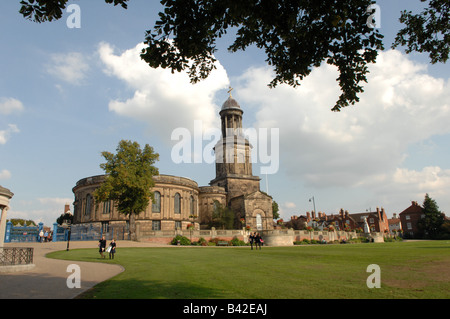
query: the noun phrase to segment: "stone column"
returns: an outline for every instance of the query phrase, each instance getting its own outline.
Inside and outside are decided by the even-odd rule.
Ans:
[[[6,206],[0,206],[1,215],[0,222],[0,247],[2,247],[4,246],[4,242],[6,229],[6,218],[8,207]]]
[[[14,194],[8,189],[4,188],[0,185],[0,208],[1,212],[0,225],[0,247],[3,247],[4,243],[5,234],[6,228],[6,221],[7,211],[9,208],[9,200],[12,198]]]

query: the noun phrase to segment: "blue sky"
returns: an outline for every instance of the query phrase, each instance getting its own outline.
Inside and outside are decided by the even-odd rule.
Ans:
[[[227,90],[230,85],[234,88],[233,95],[244,111],[244,126],[248,128],[279,128],[279,169],[276,174],[261,176],[261,189],[268,192],[279,203],[283,219],[312,210],[313,206],[309,199],[314,196],[317,210],[330,214],[343,208],[353,213],[384,207],[389,217],[408,207],[411,201],[422,202],[426,192],[436,200],[442,211],[450,213],[450,126],[450,99],[449,64],[430,65],[426,56],[415,53],[406,56],[401,49],[393,51],[389,47],[399,26],[398,19],[401,9],[413,9],[419,1],[378,1],[381,11],[381,31],[385,36],[385,51],[380,54],[377,64],[370,66],[371,73],[360,103],[336,113],[330,111],[339,94],[336,70],[326,65],[317,69],[296,89],[284,86],[273,89],[266,87],[274,74],[264,61],[264,55],[255,48],[232,54],[225,51],[231,40],[228,36],[219,41],[218,70],[200,84],[190,85],[186,75],[151,69],[140,60],[138,53],[145,34],[154,25],[160,5],[158,1],[132,0],[127,10],[98,1],[71,1],[81,8],[81,28],[67,28],[66,21],[71,13],[65,13],[62,19],[53,23],[36,24],[23,19],[19,12],[20,0],[0,2],[0,75],[0,184],[15,193],[7,217],[31,219],[51,225],[62,212],[65,203],[73,203],[72,189],[81,178],[104,173],[99,166],[103,161],[101,150],[114,151],[121,138],[152,145],[161,156],[157,165],[161,173],[192,178],[201,186],[207,185],[215,176],[215,164],[199,163],[175,164],[170,153],[176,142],[170,139],[174,129],[181,127],[193,130],[194,121],[202,121],[205,128],[217,128],[219,121],[218,111],[228,96]],[[260,175],[260,165],[254,164],[254,175]]]

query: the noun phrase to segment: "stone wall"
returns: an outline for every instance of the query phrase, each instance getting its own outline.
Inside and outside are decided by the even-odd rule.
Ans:
[[[324,240],[327,242],[347,240],[361,236],[355,232],[334,231],[336,232],[318,231],[317,232],[286,230],[270,230],[260,232],[266,246],[293,246],[295,241],[300,241],[304,239],[321,241]],[[151,231],[140,232],[139,241],[163,244],[169,244],[174,237],[178,235],[184,236],[188,238],[192,241],[198,241],[201,237],[208,241],[208,240],[216,238],[229,241],[235,237],[247,243],[248,242],[249,232],[242,230],[216,230],[197,230]],[[380,242],[380,237],[383,241],[383,237],[381,233],[373,233],[375,234],[370,234],[371,238],[374,237],[376,242]]]
[[[235,237],[246,242],[247,242],[248,238],[247,232],[243,230],[214,230],[183,230],[161,231],[140,231],[139,241],[144,242],[163,244],[170,244],[173,238],[178,235],[183,236],[189,238],[193,242],[197,242],[201,237],[208,241],[212,239],[216,238],[227,241],[231,240]]]

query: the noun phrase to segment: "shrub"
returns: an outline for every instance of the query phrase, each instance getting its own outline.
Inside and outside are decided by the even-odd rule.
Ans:
[[[192,245],[191,244],[190,240],[186,237],[184,236],[178,235],[172,239],[171,244],[173,245],[177,245],[179,241],[180,245],[190,245]]]
[[[217,245],[217,244],[219,240],[218,238],[211,238],[210,240],[209,238],[208,244],[209,246],[213,246]]]
[[[239,239],[236,237],[234,237],[230,242],[232,246],[244,246],[246,245],[244,241]]]
[[[294,241],[294,245],[304,245],[312,243],[309,241],[311,240],[305,239],[304,239],[300,241]]]
[[[203,237],[200,237],[198,241],[198,244],[202,246],[207,246],[208,242],[207,244],[206,238],[205,240]]]

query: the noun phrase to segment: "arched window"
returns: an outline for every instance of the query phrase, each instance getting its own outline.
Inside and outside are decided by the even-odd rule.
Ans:
[[[256,226],[257,230],[261,230],[263,229],[262,218],[261,214],[257,214],[256,217]]]
[[[195,201],[193,196],[191,196],[190,199],[190,214],[191,216],[195,215],[195,211],[194,207]]]
[[[155,193],[154,191],[154,202],[152,204],[152,212],[156,213],[160,213],[161,211],[161,196],[160,192],[156,191]]]
[[[174,213],[176,214],[180,214],[181,212],[181,197],[179,193],[176,193],[174,197]]]
[[[86,202],[84,215],[89,215],[91,212],[92,201],[92,197],[89,193],[86,197]]]

